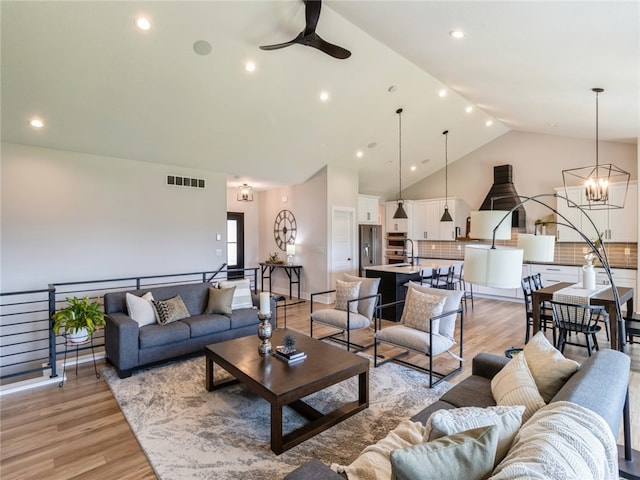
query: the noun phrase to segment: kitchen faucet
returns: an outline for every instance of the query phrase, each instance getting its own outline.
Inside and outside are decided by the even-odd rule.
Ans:
[[[411,266],[414,266],[414,243],[412,239],[407,238],[407,239],[404,240],[405,252],[406,254],[406,243],[409,242],[410,242],[411,246]]]

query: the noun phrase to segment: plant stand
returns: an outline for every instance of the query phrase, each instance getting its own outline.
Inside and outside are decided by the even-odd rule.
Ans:
[[[59,388],[63,388],[65,380],[67,355],[69,350],[75,348],[76,357],[75,370],[76,376],[78,372],[78,366],[79,350],[81,346],[85,345],[90,344],[91,351],[92,355],[95,374],[97,379],[99,379],[100,375],[97,370],[94,347],[93,338],[93,334],[91,334],[88,339],[82,342],[71,342],[64,334],[65,340],[65,348],[63,364],[62,380],[59,384]]]

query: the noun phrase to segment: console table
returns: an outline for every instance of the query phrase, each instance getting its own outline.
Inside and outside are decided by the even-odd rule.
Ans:
[[[300,277],[302,266],[298,265],[278,264],[262,262],[260,263],[261,269],[261,290],[264,290],[264,282],[265,278],[269,280],[269,292],[272,292],[272,284],[271,280],[274,270],[281,269],[285,272],[289,280],[289,299],[292,299],[292,286],[297,283],[297,298],[300,299]]]

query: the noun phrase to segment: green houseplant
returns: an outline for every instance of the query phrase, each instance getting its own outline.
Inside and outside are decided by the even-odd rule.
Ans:
[[[105,324],[104,314],[101,309],[101,305],[97,302],[91,302],[89,298],[86,296],[80,300],[76,297],[66,299],[68,305],[64,308],[56,312],[52,317],[53,322],[52,327],[57,336],[58,334],[65,333],[71,342],[81,342],[86,340],[88,336],[93,334],[97,328]]]

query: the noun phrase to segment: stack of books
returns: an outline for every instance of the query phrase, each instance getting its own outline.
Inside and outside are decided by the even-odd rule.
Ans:
[[[275,348],[275,356],[285,361],[290,364],[299,362],[308,357],[304,352],[296,350],[290,352],[285,349],[285,347],[279,346]]]

